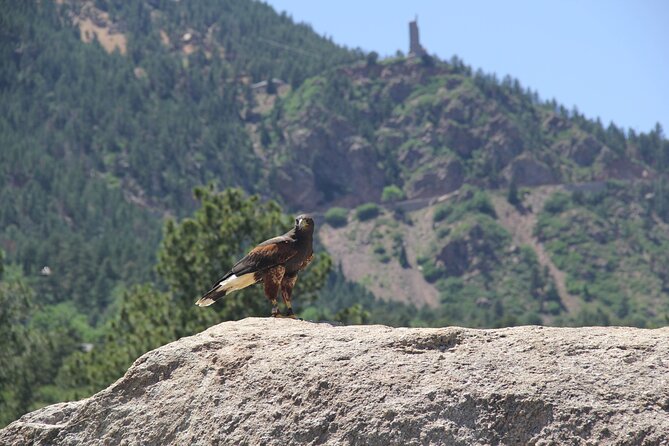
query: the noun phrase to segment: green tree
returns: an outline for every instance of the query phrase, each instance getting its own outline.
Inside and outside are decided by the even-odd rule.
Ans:
[[[57,381],[60,386],[69,390],[68,398],[79,398],[97,391],[119,377],[136,358],[147,351],[184,336],[192,335],[221,321],[250,316],[268,316],[270,308],[261,287],[251,287],[231,294],[212,307],[200,308],[194,305],[196,298],[207,290],[219,277],[230,269],[235,261],[256,243],[286,231],[293,225],[293,219],[283,214],[278,204],[272,201],[261,202],[258,196],[246,196],[240,189],[227,189],[219,193],[211,186],[195,188],[195,195],[201,205],[192,216],[177,223],[171,220],[166,223],[165,234],[159,253],[158,271],[168,285],[168,292],[161,292],[149,285],[134,287],[123,295],[115,313],[104,329],[101,346],[89,354],[81,352],[71,356],[61,369]],[[319,288],[324,284],[331,267],[330,257],[325,253],[319,253],[306,271],[301,273],[294,293],[298,305],[310,302]]]
[[[278,91],[278,88],[272,77],[270,76],[267,80],[266,93],[269,95],[276,95]]]
[[[14,267],[7,275],[13,275],[0,283],[0,428],[32,408],[35,389],[50,371],[45,369],[50,359],[45,341],[41,334],[29,328],[30,320],[37,308],[34,291],[27,284],[19,268]]]
[[[86,317],[78,311],[71,302],[57,305],[46,305],[41,295],[37,294],[32,283],[26,278],[18,265],[12,264],[7,267],[4,278],[0,283],[0,365],[0,428],[24,413],[50,403],[61,401],[67,397],[58,386],[53,386],[55,373],[61,366],[66,358],[79,349],[82,341],[92,339],[91,330]]]
[[[239,189],[228,189],[220,193],[216,191],[213,185],[195,188],[194,194],[200,206],[192,216],[179,222],[168,220],[165,226],[163,240],[159,249],[157,270],[177,298],[184,300],[184,307],[192,306],[195,298],[207,291],[216,280],[231,268],[236,260],[258,242],[283,232],[292,226],[292,220],[282,214],[279,205],[272,201],[262,203],[257,195],[248,197]]]
[[[104,334],[91,352],[78,352],[69,356],[60,369],[55,381],[61,390],[63,399],[80,399],[100,390],[120,377],[137,357],[150,350],[183,336],[193,334],[187,331],[179,324],[182,309],[174,301],[170,294],[159,292],[149,285],[135,286],[123,294],[112,319],[106,323],[103,329]]]
[[[19,374],[25,359],[24,353],[27,349],[27,342],[26,337],[27,333],[25,321],[29,299],[20,298],[20,296],[30,296],[21,285],[0,283],[0,362],[2,366],[0,370],[0,428],[27,410],[28,394],[29,390]]]
[[[519,196],[517,184],[515,178],[513,178],[510,183],[508,192],[507,197],[508,202],[515,207],[517,207],[522,203]]]
[[[343,323],[348,324],[354,324],[359,325],[368,323],[370,318],[370,313],[364,309],[360,303],[356,303],[356,304],[341,310],[335,315],[334,319]]]
[[[192,217],[177,223],[171,220],[167,222],[163,240],[158,255],[158,271],[168,285],[177,305],[182,309],[182,324],[191,333],[221,320],[251,316],[267,316],[269,309],[261,287],[251,287],[233,294],[210,308],[203,309],[193,306],[195,299],[208,290],[242,256],[259,242],[285,232],[293,226],[293,219],[283,214],[278,204],[273,201],[261,202],[257,195],[247,197],[240,189],[227,189],[219,193],[211,186],[195,188],[195,197],[201,204]],[[311,299],[324,282],[332,262],[326,253],[316,254],[314,261],[300,276],[294,294],[297,298],[297,305]]]
[[[377,65],[378,61],[379,55],[377,52],[373,51],[369,53],[368,53],[366,57],[366,62],[367,66],[373,66]]]

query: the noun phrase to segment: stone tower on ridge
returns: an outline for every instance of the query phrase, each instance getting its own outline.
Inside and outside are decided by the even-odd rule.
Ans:
[[[409,52],[409,56],[419,57],[424,55],[428,52],[421,46],[419,36],[419,32],[417,20],[417,16],[414,21],[409,22],[410,45]]]

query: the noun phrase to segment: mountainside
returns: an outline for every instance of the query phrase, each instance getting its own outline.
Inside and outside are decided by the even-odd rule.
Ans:
[[[350,209],[368,202],[386,202],[386,212],[358,224],[354,211],[348,211],[349,225],[340,229],[324,227],[320,237],[347,279],[362,284],[378,298],[437,308],[424,311],[419,319],[431,325],[463,323],[472,326],[501,326],[521,323],[654,325],[666,323],[669,316],[662,268],[668,204],[665,175],[669,144],[658,127],[648,134],[626,133],[612,124],[607,127],[551,102],[543,102],[510,78],[500,81],[464,66],[456,57],[448,63],[427,57],[378,61],[372,58],[310,78],[298,89],[279,98],[260,126],[270,182],[289,205],[301,209],[343,206]],[[595,237],[602,250],[577,246],[580,237],[589,235],[593,227],[582,217],[563,224],[579,236],[561,232],[562,227],[548,227],[550,211],[542,212],[549,195],[536,200],[534,192],[541,185],[552,185],[554,190],[579,191],[571,206],[592,216],[592,202],[606,202],[599,210],[600,219],[610,219]],[[626,215],[639,216],[639,223],[624,223],[617,206],[627,207]],[[634,192],[621,196],[618,190],[637,181]],[[636,258],[622,253],[641,242]],[[572,253],[586,248],[587,255]],[[593,273],[607,264],[603,273]]]
[[[4,150],[0,156],[0,242],[9,262],[19,263],[26,274],[34,278],[45,265],[52,272],[34,285],[50,304],[72,301],[93,323],[105,318],[107,309],[127,285],[153,279],[152,269],[162,216],[187,215],[193,208],[192,187],[210,181],[281,199],[292,210],[314,210],[336,205],[352,206],[369,201],[379,202],[386,188],[396,186],[404,198],[429,200],[469,184],[489,188],[625,178],[653,178],[664,169],[668,144],[659,128],[641,135],[591,121],[554,103],[543,103],[513,80],[475,73],[456,58],[447,63],[429,57],[378,61],[375,57],[348,65],[361,54],[342,49],[261,3],[232,0],[224,3],[210,2],[91,2],[31,3],[3,12],[3,21],[11,25],[2,40],[2,50],[11,62],[3,67],[0,93],[4,104],[0,122]],[[406,272],[421,294],[414,302],[436,302],[434,287],[420,283],[413,271]],[[251,81],[283,78],[261,87],[251,87]],[[410,244],[427,244],[428,234]],[[404,247],[418,256],[418,245]]]
[[[452,444],[459,445],[510,444],[582,444],[653,445],[669,442],[669,392],[660,383],[669,379],[667,329],[597,328],[566,329],[535,327],[520,327],[496,330],[477,330],[454,327],[439,329],[393,329],[382,326],[342,326],[266,318],[224,323],[145,354],[115,384],[86,400],[49,406],[29,414],[0,431],[2,444],[60,445],[117,444],[353,444],[384,445]]]
[[[515,245],[507,229],[501,224],[488,194],[481,190],[466,187],[435,205],[404,214],[399,218],[389,211],[378,218],[362,222],[353,219],[347,226],[336,229],[327,227],[320,229],[321,238],[336,262],[341,261],[346,278],[362,284],[380,298],[411,303],[425,308],[419,314],[421,320],[432,326],[452,325],[461,322],[466,325],[483,327],[546,323],[552,322],[550,300],[557,300],[558,312],[564,311],[559,307],[560,299],[549,292],[553,283],[552,278],[544,274],[533,250],[526,246]]]
[[[266,151],[277,167],[270,172],[271,181],[286,201],[294,207],[313,207],[336,204],[351,205],[380,200],[384,186],[395,185],[403,189],[408,198],[433,197],[454,191],[466,183],[495,188],[515,182],[518,187],[609,179],[629,179],[653,176],[657,167],[664,168],[665,156],[661,132],[640,138],[633,134],[627,139],[623,131],[611,124],[606,130],[599,122],[593,122],[554,103],[543,103],[533,94],[522,89],[518,82],[508,79],[500,83],[494,77],[475,73],[456,59],[448,63],[425,58],[375,61],[337,68],[309,80],[278,103],[266,120]]]
[[[438,326],[462,323],[468,326],[495,327],[521,324],[662,326],[669,321],[669,290],[667,286],[666,255],[669,251],[668,194],[666,181],[661,179],[634,183],[613,181],[520,189],[517,205],[510,204],[507,191],[486,191],[468,186],[405,213],[402,208],[416,206],[415,201],[388,203],[378,217],[360,221],[355,211],[348,212],[346,224],[322,226],[319,233],[324,246],[341,266],[344,277],[362,285],[381,299],[421,306],[414,323]]]
[[[328,67],[354,59],[357,54],[341,48],[258,2],[232,0],[224,2],[128,2],[119,1],[81,2],[23,2],[21,7],[2,9],[3,30],[0,49],[6,63],[0,72],[0,145],[0,244],[10,261],[20,263],[27,274],[35,275],[47,264],[54,274],[40,290],[53,303],[73,299],[85,314],[97,319],[113,299],[109,292],[115,287],[150,280],[163,215],[186,215],[195,207],[192,188],[213,180],[221,187],[240,186],[251,192],[263,192],[261,166],[244,126],[245,97],[251,95],[250,83],[277,76],[294,85]],[[123,48],[104,46],[106,35],[123,36]]]
[[[665,180],[632,184],[625,182],[609,182],[597,191],[587,193],[577,190],[571,193],[556,193],[547,200],[538,218],[534,231],[537,238],[544,246],[557,267],[566,272],[566,287],[568,292],[580,298],[588,315],[578,322],[585,324],[598,324],[665,325],[669,320],[669,272],[668,268],[669,238],[669,191]]]

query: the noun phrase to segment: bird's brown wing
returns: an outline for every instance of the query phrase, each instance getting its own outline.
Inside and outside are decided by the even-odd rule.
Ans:
[[[281,236],[262,243],[253,249],[243,258],[233,266],[231,273],[238,276],[254,272],[262,271],[284,263],[298,253],[292,239]]]
[[[283,264],[297,254],[294,237],[290,233],[264,241],[253,249],[244,257],[234,265],[232,269],[226,274],[203,296],[195,303],[199,306],[209,306],[230,292],[244,288],[260,281],[265,280],[266,272]]]

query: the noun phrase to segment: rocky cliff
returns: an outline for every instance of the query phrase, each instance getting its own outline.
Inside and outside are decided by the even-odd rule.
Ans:
[[[29,414],[0,431],[0,444],[74,445],[91,444],[379,444],[463,444],[617,444],[642,445],[669,444],[669,328],[650,330],[626,328],[548,328],[532,326],[492,330],[478,330],[453,327],[440,329],[395,329],[383,326],[336,326],[291,320],[249,319],[221,324],[195,336],[182,339],[145,354],[112,386],[85,400],[49,406]]]

